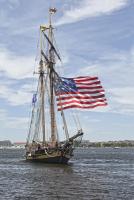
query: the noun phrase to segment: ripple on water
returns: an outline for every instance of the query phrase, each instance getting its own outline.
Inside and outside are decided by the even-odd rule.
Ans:
[[[37,200],[53,200],[58,199],[65,200],[63,199],[74,200],[88,200],[92,199],[101,200],[121,200],[119,199],[133,200],[134,194],[133,190],[134,186],[134,157],[133,159],[134,152],[133,148],[124,149],[120,149],[116,150],[111,148],[107,149],[103,148],[99,149],[80,149],[75,151],[75,157],[70,161],[69,165],[59,165],[41,164],[25,162],[23,156],[25,151],[21,150],[6,150],[0,151],[0,193],[1,197],[0,200]]]

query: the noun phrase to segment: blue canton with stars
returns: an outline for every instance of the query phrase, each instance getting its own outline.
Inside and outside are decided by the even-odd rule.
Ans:
[[[55,85],[55,89],[56,95],[66,93],[77,92],[78,90],[75,83],[73,79],[69,78],[63,78],[63,76],[60,80],[56,80]]]

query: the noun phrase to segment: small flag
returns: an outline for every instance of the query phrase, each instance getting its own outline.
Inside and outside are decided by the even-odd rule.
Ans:
[[[57,78],[55,82],[55,93],[57,97],[57,102],[58,110],[60,111],[64,109],[74,108],[87,109],[91,109],[100,106],[106,106],[107,104],[107,100],[106,100],[103,87],[102,87],[99,79],[98,78],[98,77],[83,76],[83,77],[68,78],[60,77],[62,78]]]
[[[51,14],[56,13],[57,9],[55,8],[50,8],[49,11]]]
[[[32,103],[33,104],[35,104],[37,100],[37,94],[33,94]]]

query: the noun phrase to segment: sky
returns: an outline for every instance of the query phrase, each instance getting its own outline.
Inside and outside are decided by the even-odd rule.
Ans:
[[[94,109],[86,111],[77,111],[81,125],[84,131],[84,138],[93,141],[126,140],[134,140],[134,50],[134,0],[50,0],[0,0],[0,140],[10,139],[12,142],[21,141],[25,141],[27,136],[31,109],[31,103],[32,95],[35,90],[36,81],[33,77],[34,70],[37,66],[36,60],[38,47],[39,31],[39,25],[48,23],[48,11],[49,7],[57,7],[57,12],[54,17],[55,36],[59,51],[63,62],[62,66],[59,65],[59,70],[66,76],[73,77],[82,75],[89,76],[98,76],[101,81],[106,93],[106,97],[108,102],[108,106],[101,108]]]

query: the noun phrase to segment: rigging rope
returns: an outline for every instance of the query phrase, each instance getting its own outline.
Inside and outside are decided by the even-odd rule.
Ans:
[[[77,115],[76,111],[72,110],[73,114],[73,116],[72,114],[75,124],[76,122],[76,128],[77,126],[78,130],[82,128],[81,127],[78,115]],[[59,80],[62,84],[62,80],[60,76],[59,78],[59,76],[55,71],[57,77],[58,77]],[[68,90],[69,89],[71,89],[66,85],[64,85],[64,88]],[[71,95],[67,90],[66,93],[67,94],[68,94],[72,96],[73,97],[72,93]],[[61,106],[61,110],[63,111],[62,104]],[[59,97],[60,99],[60,94]],[[79,128],[78,129],[78,127],[79,127]]]
[[[39,94],[38,99],[38,105],[37,109],[36,114],[34,113],[35,109],[35,104],[33,108],[32,118],[30,123],[28,139],[29,141],[31,133],[33,130],[34,134],[34,139],[40,139],[38,138],[37,137],[38,133],[40,132],[41,128],[39,123],[41,114],[41,108],[39,106],[40,102],[41,94]],[[48,88],[48,82],[49,68],[45,68],[44,70],[47,70],[46,73],[47,74],[45,78],[45,82],[44,86],[48,95],[48,102],[50,105],[50,96]],[[80,124],[79,119],[76,112],[74,114],[74,110],[72,111],[73,115],[72,116],[78,130],[79,130]],[[69,138],[68,131],[66,123],[66,122],[65,118],[63,121],[65,134],[67,139]],[[53,39],[56,46],[56,49],[54,45],[53,48],[53,50],[55,54],[59,56],[59,53],[60,55],[55,39],[53,34]],[[42,45],[42,50],[44,49],[45,52],[45,48],[48,53],[49,49],[49,44],[46,45],[44,39]],[[40,83],[40,79],[39,78],[36,92],[38,95]],[[58,129],[56,124],[56,132],[57,140],[59,140],[58,133]],[[55,70],[54,71],[54,72],[60,81],[62,81],[62,80]],[[61,109],[62,111],[61,110],[62,120],[64,114],[63,109]],[[37,53],[35,60],[35,65],[36,63],[38,58],[38,54]],[[39,47],[39,41],[38,39],[37,50]],[[65,85],[64,87],[67,89],[69,89],[69,87]],[[63,63],[61,59],[60,61],[63,66]],[[65,92],[68,94],[69,94],[69,92]],[[34,132],[33,129],[33,128],[35,128]],[[47,36],[46,39],[48,39]],[[37,102],[36,105],[37,107]],[[35,82],[35,79],[34,80]]]

